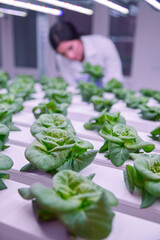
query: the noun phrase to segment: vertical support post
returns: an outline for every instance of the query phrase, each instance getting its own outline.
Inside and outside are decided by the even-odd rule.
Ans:
[[[1,30],[2,34],[1,38],[2,42],[1,46],[2,68],[5,71],[9,72],[10,76],[12,77],[15,75],[14,66],[15,65],[14,60],[14,49],[13,45],[14,43],[13,38],[14,40],[13,29],[13,20],[12,16],[6,16],[1,19]]]
[[[37,24],[37,56],[38,74],[38,78],[41,79],[41,77],[47,74],[47,53],[48,37],[49,23],[48,19],[48,15],[41,13],[37,13],[36,26]]]
[[[92,27],[92,34],[98,34],[103,35],[107,37],[109,34],[109,23],[110,25],[109,18],[109,8],[108,8],[105,6],[98,3],[94,2],[94,14],[92,20],[93,18]]]
[[[47,76],[50,77],[55,77],[57,76],[56,63],[56,54],[52,47],[51,48],[51,43],[50,45],[49,41],[47,36],[48,45],[47,43],[47,58],[48,56],[47,61],[48,61],[47,70]],[[49,21],[49,28],[58,21],[58,17],[53,15],[49,15],[48,17]]]

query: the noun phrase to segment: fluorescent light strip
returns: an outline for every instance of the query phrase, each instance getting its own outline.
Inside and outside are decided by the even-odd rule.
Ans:
[[[155,0],[145,0],[145,1],[157,9],[160,10],[160,3]]]
[[[128,9],[117,4],[108,0],[93,0],[108,7],[120,12],[124,14],[128,14],[129,12],[129,10]]]
[[[65,2],[64,2],[57,0],[37,0],[37,1],[50,4],[55,6],[64,8],[70,10],[74,11],[88,15],[92,15],[93,14],[93,10],[89,9],[76,5]]]
[[[2,13],[0,13],[0,18],[4,17],[4,14]]]
[[[49,8],[47,7],[34,4],[26,2],[23,2],[15,0],[0,0],[0,3],[6,4],[8,5],[17,7],[26,9],[35,11],[42,12],[47,14],[58,15],[62,15],[63,12],[61,10]]]
[[[13,15],[24,17],[28,16],[27,15],[27,12],[20,11],[11,9],[1,8],[0,9],[0,13],[8,14]]]

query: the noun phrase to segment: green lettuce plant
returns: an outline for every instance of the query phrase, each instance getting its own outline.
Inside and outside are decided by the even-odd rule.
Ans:
[[[158,91],[158,92],[154,94],[153,98],[159,102],[160,104],[160,91]]]
[[[5,88],[6,88],[8,80],[9,80],[9,74],[7,72],[1,71],[0,72],[0,89]]]
[[[99,80],[104,76],[103,73],[103,68],[99,65],[92,65],[91,63],[87,62],[83,65],[83,72],[81,73],[85,73],[89,74],[90,78],[91,83],[92,82],[95,82],[95,80]]]
[[[32,75],[20,74],[21,75],[17,75],[14,79],[14,81],[15,81],[27,84],[30,83],[35,83],[36,81],[34,77]]]
[[[107,156],[116,167],[121,166],[129,157],[129,153],[134,152],[138,152],[142,149],[146,152],[150,152],[155,149],[155,145],[149,142],[144,141],[139,137],[137,132],[133,127],[124,125],[125,124],[118,124],[114,126],[112,126],[108,123],[106,121],[103,127],[100,131],[99,133],[105,140],[105,144],[101,147],[100,152],[107,152],[106,158]]]
[[[8,107],[5,106],[0,104],[0,123],[4,124],[5,125],[11,130],[12,126],[12,114],[13,116],[12,112],[9,111]]]
[[[135,91],[133,90],[122,88],[114,88],[116,89],[113,88],[112,92],[114,93],[116,98],[124,100],[128,95],[134,95],[135,93]]]
[[[160,107],[150,107],[146,105],[141,105],[140,107],[140,111],[141,110],[139,114],[142,116],[140,117],[147,120],[158,121],[160,120]]]
[[[149,133],[152,135],[148,137],[150,137],[154,140],[160,141],[160,126],[159,126],[154,129],[154,130]]]
[[[124,171],[124,179],[127,189],[132,193],[135,189],[135,188],[139,190],[140,193],[141,191],[142,197],[141,208],[146,208],[152,205],[160,196],[160,155],[156,154],[137,154],[133,153],[129,155],[134,161],[134,166],[127,165],[125,170]]]
[[[126,121],[125,121],[124,117],[120,116],[120,113],[118,112],[107,112],[107,111],[105,108],[100,114],[98,117],[92,118],[88,121],[90,122],[84,124],[84,128],[87,130],[95,130],[99,131],[101,130],[103,126],[106,121],[113,126],[114,125],[115,125],[119,123],[125,124]]]
[[[89,82],[89,83],[81,81],[79,81],[78,84],[77,88],[80,89],[80,93],[82,97],[82,101],[89,102],[92,96],[94,95],[102,97],[103,95],[103,90],[99,88],[93,83]]]
[[[54,89],[65,90],[67,88],[68,84],[68,83],[65,82],[63,78],[59,77],[54,78],[50,78],[43,76],[41,80],[42,88],[42,90],[46,91],[46,90],[50,89]]]
[[[34,136],[38,133],[47,129],[52,128],[50,127],[64,130],[69,130],[67,131],[74,133],[72,134],[76,134],[74,129],[69,119],[62,115],[63,114],[59,114],[53,113],[55,114],[44,114],[40,115],[39,119],[35,121],[31,127],[31,134]]]
[[[53,185],[50,189],[40,184],[35,184],[29,188],[23,188],[17,189],[22,197],[27,200],[34,200],[34,207],[36,207],[36,211],[39,218],[44,221],[51,220],[60,220],[66,227],[68,231],[72,236],[90,240],[98,240],[106,238],[110,233],[112,229],[112,222],[114,215],[111,209],[112,206],[116,206],[118,202],[115,196],[110,192],[97,185],[88,179],[73,171],[69,170],[65,170],[58,173],[54,176]]]
[[[119,88],[117,89],[123,88],[123,84],[116,79],[114,78],[113,78],[105,84],[107,85],[105,86],[104,87],[104,91],[109,92],[113,92],[113,89]]]
[[[94,107],[94,110],[100,112],[104,110],[105,109],[108,111],[111,109],[112,105],[116,103],[117,102],[116,99],[107,99],[103,97],[96,96],[92,96],[90,102],[93,103]]]
[[[42,76],[41,79],[41,84],[44,85],[49,85],[51,82],[56,83],[60,83],[58,82],[62,83],[65,82],[63,78],[61,77],[57,77],[51,78],[46,76]]]
[[[90,142],[79,139],[78,137],[71,132],[66,131],[61,129],[49,128],[48,130],[42,131],[35,135],[36,139],[33,143],[28,146],[25,151],[25,157],[34,167],[44,171],[49,171],[55,173],[55,171],[60,171],[64,169],[70,169],[75,171],[79,171],[88,166],[94,159],[98,151],[92,150],[93,146]],[[22,170],[26,170],[25,166]]]
[[[48,114],[55,113],[59,113],[65,115],[67,115],[67,110],[69,106],[67,103],[62,103],[60,104],[58,103],[54,100],[51,101],[47,103],[41,103],[37,106],[32,109],[32,111],[36,119],[39,118],[40,115],[43,114],[47,113]]]
[[[46,92],[45,98],[48,98],[51,102],[53,99],[56,103],[60,104],[64,103],[69,104],[71,104],[72,100],[72,93],[64,90],[52,89],[48,89],[44,92]]]
[[[20,129],[16,127],[15,127],[13,123],[12,122],[13,109],[9,106],[7,105],[6,107],[6,104],[0,104],[0,123],[4,124],[5,125],[9,128],[10,131],[17,131]]]
[[[12,94],[0,94],[0,102],[1,106],[4,106],[9,109],[7,110],[12,113],[16,113],[22,110],[23,110],[23,99],[21,98],[17,98]]]
[[[139,91],[144,95],[148,97],[152,97],[153,98],[159,102],[160,102],[160,91],[153,90],[151,89],[144,88]]]
[[[139,90],[141,91],[140,92],[145,96],[149,97],[153,97],[153,96],[157,91],[151,89],[143,88]]]
[[[127,95],[127,98],[126,96],[125,100],[127,107],[132,108],[134,109],[139,108],[142,106],[140,105],[144,105],[148,103],[149,99],[149,98],[142,96],[137,97],[133,95]]]
[[[13,165],[13,162],[10,157],[7,156],[1,153],[0,154],[0,171],[7,170],[11,169]],[[7,173],[0,172],[0,190],[3,190],[7,188],[7,187],[3,181],[2,179],[9,179],[10,175]]]
[[[5,149],[9,147],[7,146],[5,146],[5,144],[8,140],[9,132],[9,128],[5,125],[1,123],[0,124],[0,151]]]
[[[8,85],[7,90],[8,88],[8,93],[11,94],[16,95],[14,96],[18,98],[22,98],[24,99],[22,100],[31,99],[31,94],[35,92],[34,89],[34,81],[30,79],[25,78],[23,79],[18,78],[20,79],[15,80],[10,84]]]

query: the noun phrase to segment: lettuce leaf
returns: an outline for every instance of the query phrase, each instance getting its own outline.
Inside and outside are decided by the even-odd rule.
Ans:
[[[73,171],[69,170],[63,170],[55,175],[53,181],[53,185],[51,188],[47,188],[39,184],[35,184],[29,188],[22,188],[18,190],[20,194],[23,198],[28,200],[35,199],[34,202],[39,208],[38,214],[43,220],[54,219],[58,218],[67,228],[72,235],[80,237],[86,239],[93,239],[98,240],[107,237],[110,233],[112,229],[112,223],[114,215],[110,207],[118,204],[116,197],[110,192],[97,185],[88,179]]]
[[[45,130],[50,128],[50,127],[59,129],[66,130],[75,134],[75,131],[69,119],[62,115],[63,114],[59,114],[53,113],[55,114],[44,114],[40,115],[40,117],[35,121],[31,127],[31,132],[34,137],[37,133],[38,133]]]
[[[75,135],[71,132],[65,130],[53,128],[51,127],[47,129],[36,134],[35,137],[37,140],[27,147],[25,151],[25,155],[28,161],[35,167],[44,171],[49,171],[52,175],[54,172],[54,170],[59,171],[66,169],[71,169],[77,171],[79,171],[88,166],[94,159],[98,151],[93,151],[93,146],[90,142],[80,139]],[[23,166],[22,170],[26,169]],[[91,151],[87,150],[91,149]]]
[[[13,164],[13,162],[11,158],[1,153],[0,154],[0,170],[8,170],[12,168]],[[9,178],[9,174],[8,173],[4,173],[0,172],[0,190],[6,189],[7,187],[2,180],[2,179],[6,178],[7,179]]]
[[[112,105],[116,103],[117,101],[114,99],[107,99],[103,97],[95,96],[96,95],[92,96],[90,102],[93,103],[94,107],[94,110],[100,112],[105,109],[108,111],[111,109]]]
[[[69,105],[66,103],[62,103],[60,104],[56,102],[53,100],[47,103],[40,103],[38,106],[34,107],[32,111],[36,119],[38,119],[41,114],[43,114],[48,113],[46,114],[55,113],[59,113],[65,115],[67,115],[67,110]]]
[[[125,124],[126,123],[125,119],[122,116],[121,117],[119,112],[111,112],[111,113],[106,110],[108,109],[104,109],[100,114],[98,117],[92,118],[88,121],[89,122],[84,124],[84,128],[87,130],[95,130],[100,131],[102,128],[105,122],[107,122],[111,125],[113,126],[119,123]]]
[[[114,126],[112,126],[108,123],[106,121],[102,129],[100,130],[99,135],[105,139],[105,144],[101,147],[100,152],[108,151],[107,157],[109,157],[114,165],[117,166],[121,166],[129,157],[129,153],[132,152],[138,152],[142,149],[146,152],[150,152],[154,150],[155,146],[155,145],[149,142],[144,141],[139,137],[137,132],[133,127],[124,125],[125,124],[118,124]]]
[[[133,171],[131,173],[130,171],[130,176],[129,175],[125,175],[125,182],[128,189],[129,176],[130,178],[132,178],[133,183],[137,188],[141,190],[142,195],[142,199],[141,208],[145,208],[151,206],[160,196],[160,155],[156,154],[149,154],[151,155],[140,153],[142,154],[137,154],[133,153],[129,155],[134,161]]]

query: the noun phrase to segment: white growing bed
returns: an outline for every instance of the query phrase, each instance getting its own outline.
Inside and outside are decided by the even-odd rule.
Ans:
[[[41,90],[40,85],[36,84],[36,93],[34,94],[35,100],[26,101],[24,104],[24,110],[18,114],[14,115],[13,120],[17,126],[21,128],[21,132],[11,132],[9,138],[10,147],[3,152],[14,160],[14,167],[9,171],[11,176],[10,180],[5,180],[8,187],[8,189],[0,192],[0,197],[1,201],[0,208],[0,212],[2,216],[0,220],[0,230],[1,228],[0,240],[9,240],[14,239],[19,240],[23,239],[34,240],[65,240],[69,238],[65,229],[58,223],[54,223],[40,224],[34,217],[31,207],[31,202],[23,200],[19,195],[17,191],[17,188],[32,184],[36,182],[40,182],[50,187],[52,182],[50,175],[42,172],[38,173],[25,173],[19,171],[21,167],[29,162],[25,159],[24,153],[26,146],[30,144],[34,139],[30,133],[30,128],[35,120],[33,115],[31,112],[32,108],[44,100],[42,99],[44,94]],[[119,200],[119,206],[115,208],[116,216],[113,225],[113,229],[111,235],[106,239],[111,240],[129,240],[151,240],[149,239],[158,240],[160,233],[159,222],[160,224],[160,202],[158,201],[151,207],[147,209],[140,209],[140,196],[137,194],[130,194],[126,188],[123,179],[123,170],[126,164],[133,164],[131,160],[128,160],[121,168],[117,168],[108,160],[104,156],[104,154],[97,154],[95,161],[80,173],[85,176],[91,173],[96,173],[95,177],[93,181],[105,188],[113,192]],[[98,149],[102,146],[103,140],[96,132],[88,131],[83,128],[83,124],[91,118],[100,114],[95,112],[92,106],[82,102],[80,96],[76,95],[73,98],[73,102],[68,111],[68,117],[71,121],[79,137],[91,141],[95,148]],[[127,108],[121,100],[113,107],[112,111],[120,111],[122,116],[126,118],[128,124],[136,128],[139,134],[144,140],[153,142],[148,136],[149,132],[159,125],[159,123],[140,119],[136,110],[132,110]],[[156,146],[154,153],[160,153],[160,143],[154,142]],[[108,94],[109,98],[111,98],[113,94]],[[75,93],[75,89],[69,88]]]
[[[8,187],[8,189],[1,192],[1,198],[0,211],[1,215],[0,222],[0,226],[1,232],[0,239],[5,240],[14,240],[12,239],[21,240],[70,240],[66,230],[60,222],[52,222],[42,223],[37,220],[33,212],[31,201],[23,200],[18,193],[17,188],[27,187],[29,186],[9,180],[5,180],[5,182]],[[115,239],[123,240],[127,239],[134,240],[145,240],[158,239],[160,232],[159,228],[159,224],[119,212],[115,212],[115,217],[113,223],[113,229],[107,240],[117,240]]]

